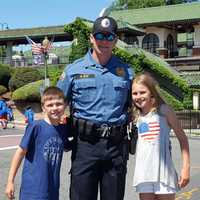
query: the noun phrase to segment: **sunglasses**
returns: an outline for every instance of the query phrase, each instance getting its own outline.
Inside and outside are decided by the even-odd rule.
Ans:
[[[102,40],[110,41],[114,41],[116,37],[116,36],[110,33],[111,34],[97,33],[93,35],[96,40],[104,41]]]

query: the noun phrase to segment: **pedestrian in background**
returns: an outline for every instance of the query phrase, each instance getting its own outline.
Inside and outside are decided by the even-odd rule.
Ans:
[[[32,106],[28,106],[25,110],[24,114],[25,118],[25,123],[27,123],[28,124],[33,122],[34,120],[34,113],[31,107]]]
[[[7,128],[7,105],[4,99],[0,99],[0,123],[2,128],[5,129]]]
[[[24,157],[25,157],[23,169],[22,173],[21,186],[20,191],[19,200],[59,200],[60,172],[62,157],[64,148],[68,149],[68,130],[66,130],[66,125],[61,125],[60,122],[62,116],[63,116],[65,108],[64,95],[62,91],[58,88],[54,87],[46,88],[41,98],[41,104],[44,115],[44,119],[40,120],[36,120],[32,123],[28,124],[24,135],[18,148],[12,160],[8,178],[7,186],[5,191],[7,196],[10,200],[15,198],[14,191],[14,180],[19,167]]]
[[[161,97],[158,91],[158,85],[152,77],[148,74],[144,73],[135,76],[132,86],[132,97],[134,105],[134,115],[138,131],[138,136],[136,154],[135,162],[134,183],[136,190],[139,194],[141,200],[153,200],[157,199],[162,200],[175,200],[175,193],[180,189],[184,187],[189,183],[190,175],[190,163],[189,146],[187,138],[172,108],[169,107]],[[171,128],[177,137],[180,144],[182,155],[182,167],[179,179],[172,160],[171,151],[170,136]]]
[[[128,152],[127,133],[126,129],[127,121],[128,100],[131,99],[130,96],[131,81],[133,77],[133,72],[128,65],[123,62],[117,57],[112,55],[112,51],[116,44],[117,40],[117,23],[112,17],[99,17],[94,23],[92,32],[90,36],[90,41],[93,46],[84,57],[78,60],[66,67],[58,83],[58,87],[62,89],[67,99],[70,103],[71,115],[73,119],[73,124],[72,128],[74,132],[76,142],[73,147],[72,152],[71,184],[70,189],[70,200],[96,200],[99,186],[100,186],[100,198],[103,200],[123,200],[126,178]]]
[[[15,128],[15,123],[14,122],[15,118],[14,120],[14,115],[12,107],[9,105],[7,105],[7,117],[8,123],[11,123],[12,124],[12,128]]]

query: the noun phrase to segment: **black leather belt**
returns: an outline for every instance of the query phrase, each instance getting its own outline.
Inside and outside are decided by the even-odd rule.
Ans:
[[[74,116],[73,121],[73,128],[77,129],[75,130],[78,134],[79,135],[89,136],[96,137],[104,138],[119,137],[125,137],[127,134],[127,130],[126,132],[127,127],[126,124],[122,125],[118,125],[110,126],[108,124],[104,123],[100,125],[98,125],[88,120],[86,120],[79,118],[75,118]]]

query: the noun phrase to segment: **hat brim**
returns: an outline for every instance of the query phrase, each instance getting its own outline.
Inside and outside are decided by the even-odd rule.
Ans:
[[[113,36],[117,36],[118,35],[114,32],[109,31],[105,30],[98,30],[100,31],[95,31],[91,33],[94,35],[98,33],[109,33],[115,35]]]

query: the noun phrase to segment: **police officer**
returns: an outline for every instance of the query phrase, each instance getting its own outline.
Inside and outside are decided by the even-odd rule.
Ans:
[[[117,23],[112,17],[99,17],[94,23],[92,32],[90,36],[90,41],[93,46],[84,57],[78,60],[66,67],[58,83],[58,85],[64,92],[71,106],[71,114],[73,117],[73,130],[75,130],[75,136],[76,140],[72,154],[71,184],[70,189],[70,196],[71,200],[93,200],[97,199],[98,187],[100,187],[100,195],[102,200],[122,200],[124,196],[126,169],[128,155],[126,135],[127,111],[127,102],[130,90],[133,73],[129,66],[121,61],[118,57],[112,55],[112,51],[117,41]]]

